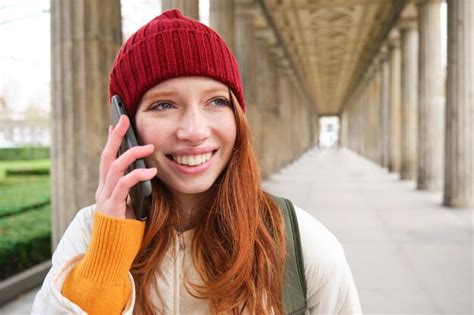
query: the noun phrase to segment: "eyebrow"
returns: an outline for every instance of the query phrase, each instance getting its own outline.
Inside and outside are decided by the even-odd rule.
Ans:
[[[159,91],[150,93],[146,98],[148,99],[151,98],[159,98],[163,97],[165,98],[173,96],[180,94],[175,90],[162,90],[164,91]],[[203,93],[209,94],[214,93],[221,92],[228,93],[229,91],[227,87],[226,88],[220,87],[213,87],[203,91]]]

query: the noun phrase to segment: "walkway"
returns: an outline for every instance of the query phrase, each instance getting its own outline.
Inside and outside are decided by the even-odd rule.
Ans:
[[[449,209],[441,207],[441,194],[416,191],[414,182],[400,181],[396,175],[388,173],[377,165],[345,149],[324,151],[312,150],[271,178],[265,185],[273,193],[289,197],[294,203],[310,212],[331,230],[343,245],[359,291],[363,312],[367,314],[473,314],[473,242],[474,210]]]
[[[288,197],[296,204],[310,212],[322,222],[336,235],[343,245],[358,288],[364,314],[473,314],[473,244],[474,210],[447,209],[440,206],[441,194],[415,191],[413,182],[399,181],[396,175],[388,173],[373,163],[345,149],[325,151],[314,149],[309,151],[301,158],[271,177],[264,185],[272,193]],[[0,314],[17,314],[28,313],[32,294],[0,308]]]

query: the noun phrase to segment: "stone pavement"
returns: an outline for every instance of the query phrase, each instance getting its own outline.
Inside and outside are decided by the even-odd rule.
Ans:
[[[34,300],[35,296],[39,289],[39,286],[38,288],[22,294],[16,299],[0,307],[0,315],[6,315],[29,314],[32,304]]]
[[[263,185],[272,193],[290,198],[296,204],[312,214],[334,233],[343,245],[357,285],[364,314],[473,314],[473,244],[474,210],[449,209],[441,207],[441,194],[416,191],[414,181],[398,181],[398,176],[390,173],[375,164],[346,149],[332,150],[313,149],[266,181]],[[0,314],[27,314],[36,290],[0,308]]]
[[[294,203],[312,214],[334,233],[344,247],[359,292],[363,312],[369,314],[473,314],[473,220],[474,210],[448,209],[441,206],[442,194],[416,191],[414,181],[399,181],[398,175],[389,173],[375,164],[346,149],[324,151],[313,149],[296,161],[271,177],[264,185],[270,192],[290,198]]]

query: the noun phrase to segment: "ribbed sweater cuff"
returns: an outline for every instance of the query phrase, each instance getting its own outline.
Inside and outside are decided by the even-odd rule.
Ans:
[[[144,235],[145,223],[137,220],[125,219],[121,219],[105,215],[97,211],[94,212],[91,240],[89,247],[81,264],[77,266],[77,274],[96,283],[111,285],[118,285],[122,284],[138,252]]]

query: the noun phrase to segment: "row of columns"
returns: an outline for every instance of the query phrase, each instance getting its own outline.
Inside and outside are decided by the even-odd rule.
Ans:
[[[52,46],[52,104],[53,118],[52,171],[53,246],[55,247],[69,223],[80,208],[93,203],[98,181],[98,171],[100,156],[105,142],[109,120],[109,112],[107,91],[108,77],[115,55],[122,43],[121,26],[120,0],[83,1],[71,0],[53,0],[51,4]],[[316,142],[318,117],[313,113],[312,106],[305,97],[302,87],[276,39],[258,6],[251,1],[215,0],[210,0],[210,25],[220,33],[237,56],[242,75],[247,106],[247,115],[253,140],[264,177],[291,161]],[[195,19],[199,18],[198,0],[162,0],[162,9],[179,8],[186,15]]]
[[[303,91],[285,57],[282,49],[259,8],[253,1],[211,0],[209,25],[225,38],[227,43],[235,43],[235,50],[243,80],[247,106],[247,115],[251,129],[254,143],[264,178],[298,156],[315,142],[315,133],[312,122],[318,117],[311,110],[312,106],[305,100]],[[301,126],[301,128],[291,128],[295,125]]]
[[[216,30],[224,39],[237,56],[245,91],[247,107],[247,117],[251,128],[252,138],[264,177],[272,173],[298,156],[317,141],[318,133],[317,115],[312,112],[312,105],[305,99],[302,89],[286,59],[281,48],[258,6],[254,1],[210,0],[209,5],[209,26]],[[162,2],[162,9],[179,8],[186,15],[198,20],[198,0],[166,0]],[[302,128],[292,128],[295,124]],[[285,150],[280,149],[285,146]]]
[[[442,189],[444,193],[444,205],[454,207],[474,207],[474,129],[473,125],[474,105],[474,86],[472,78],[474,71],[474,63],[472,59],[474,55],[474,0],[448,0],[448,55],[447,78],[445,85],[441,60],[440,31],[440,0],[418,0],[416,1],[417,16],[413,18],[403,18],[392,31],[359,85],[346,104],[342,117],[342,129],[341,138],[344,145],[370,158],[392,172],[400,173],[400,179],[416,180],[417,188],[421,190],[437,191]],[[379,88],[377,102],[371,98],[373,85]],[[373,139],[373,133],[378,133],[379,143]],[[372,122],[373,118],[378,116],[378,123]],[[378,111],[378,115],[373,116],[372,111]],[[445,101],[445,86],[447,88]]]

